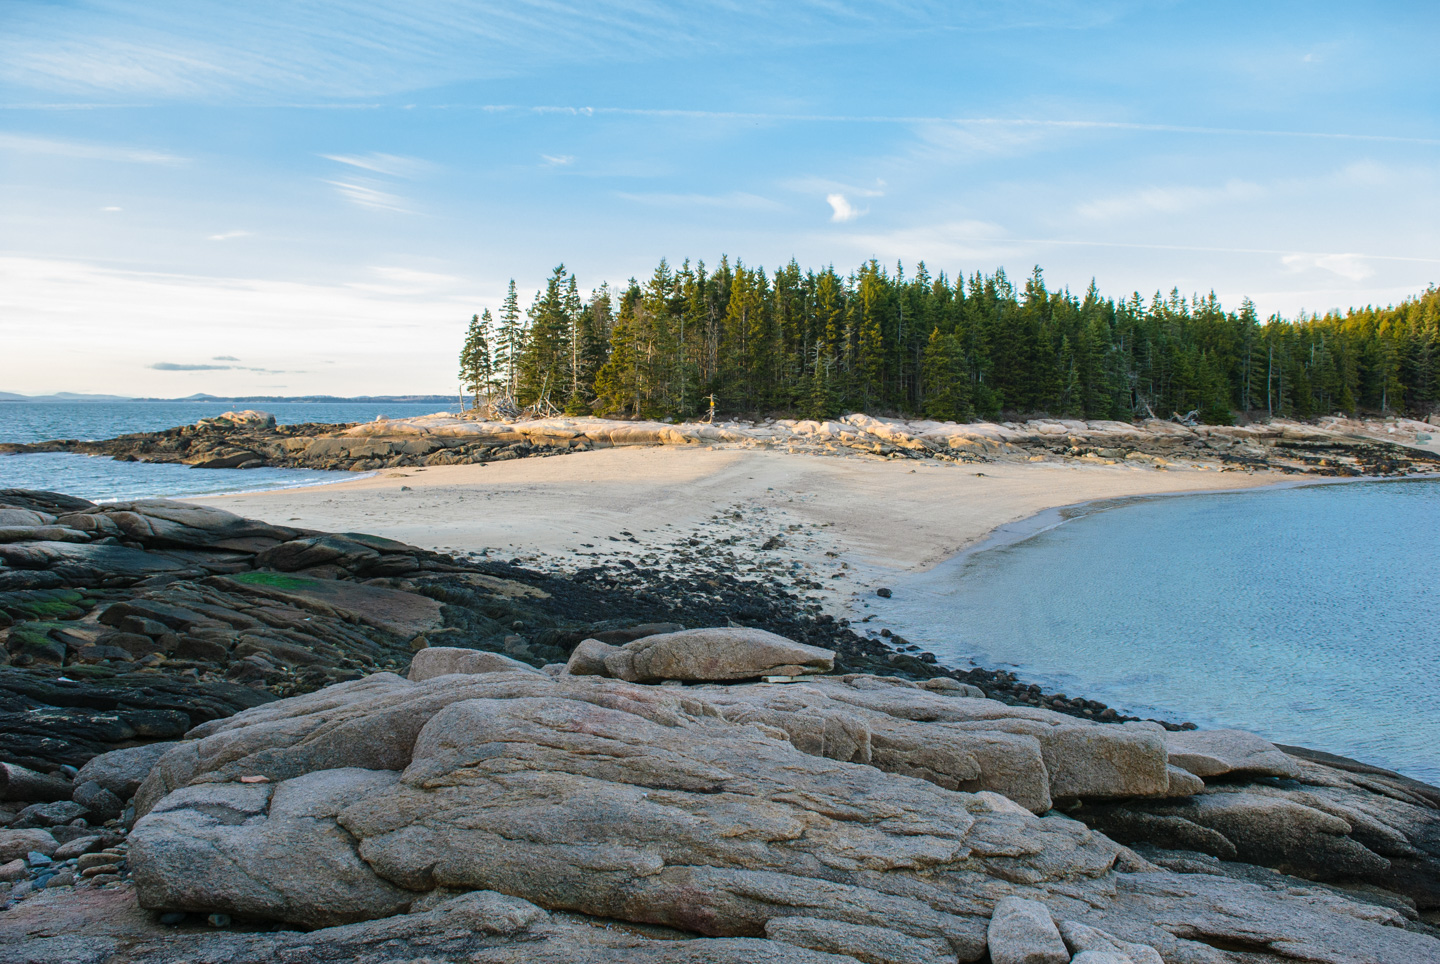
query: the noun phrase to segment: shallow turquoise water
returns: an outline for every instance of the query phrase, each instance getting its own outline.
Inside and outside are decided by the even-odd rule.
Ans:
[[[1145,500],[1086,514],[1018,543],[970,554],[896,588],[889,604],[871,606],[889,626],[948,662],[1015,667],[1027,678],[1138,714],[1251,729],[1275,741],[1324,749],[1392,768],[1430,783],[1440,783],[1440,480],[1331,485]]]
[[[257,408],[275,415],[280,425],[307,422],[331,423],[369,421],[382,414],[394,419],[429,414],[445,408],[434,403],[272,403],[248,405],[223,402],[0,402],[0,442],[35,442],[59,438],[104,439],[135,432],[154,431],[188,424],[238,408]],[[290,469],[209,470],[171,464],[127,463],[80,455],[44,453],[0,456],[0,488],[48,489],[98,501],[151,497],[179,497],[313,485],[356,478],[351,473]]]

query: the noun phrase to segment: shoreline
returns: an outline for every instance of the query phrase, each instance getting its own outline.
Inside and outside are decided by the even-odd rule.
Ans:
[[[978,564],[983,553],[1017,547],[1073,521],[1117,509],[1175,498],[1273,492],[1352,483],[1435,482],[1440,474],[1432,473],[1404,478],[1380,477],[1341,479],[1286,479],[1253,488],[1162,493],[1085,501],[1048,508],[1016,523],[1003,526],[927,571],[908,573],[895,584],[894,608],[888,619],[912,638],[904,641],[934,649],[942,663],[961,670],[973,665],[1011,672],[1057,692],[1089,694],[1128,714],[1144,718],[1193,721],[1203,729],[1236,728],[1262,734],[1266,739],[1334,749],[1355,759],[1364,759],[1419,780],[1436,780],[1432,765],[1405,752],[1405,743],[1392,741],[1389,752],[1383,746],[1364,746],[1320,732],[1303,732],[1310,724],[1304,714],[1265,719],[1265,714],[1249,715],[1221,699],[1192,692],[1179,700],[1164,677],[1146,683],[1126,682],[1132,674],[1148,672],[1143,662],[1123,661],[1115,667],[1113,675],[1099,674],[1084,660],[1057,659],[1054,647],[1024,645],[1028,637],[1003,636],[946,648],[936,615],[959,606],[971,626],[984,624],[954,597],[964,598],[959,583],[970,566]],[[1266,691],[1247,687],[1258,699]]]
[[[328,484],[191,497],[195,501],[256,517],[329,531],[366,531],[429,548],[569,568],[607,559],[676,555],[709,538],[747,567],[761,562],[824,579],[820,592],[831,615],[851,616],[850,601],[891,581],[927,571],[983,544],[998,531],[1042,514],[1097,501],[1258,488],[1288,481],[1280,471],[1227,472],[1175,466],[1163,470],[1134,464],[897,462],[727,446],[616,448],[569,454],[563,458],[398,469]],[[1089,496],[1060,502],[1057,494]]]
[[[1440,472],[1397,477],[1393,476],[1367,476],[1336,478],[1285,478],[1251,487],[1201,488],[1191,490],[1089,499],[1063,505],[1047,507],[1023,519],[998,526],[979,541],[961,548],[955,554],[909,576],[919,576],[931,573],[943,566],[962,566],[968,559],[985,551],[1017,545],[1071,521],[1101,512],[1153,500],[1208,495],[1277,491],[1295,488],[1372,483],[1397,483],[1440,479]]]

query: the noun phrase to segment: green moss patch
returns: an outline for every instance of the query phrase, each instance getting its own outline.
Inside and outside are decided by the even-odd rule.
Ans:
[[[0,594],[0,608],[16,620],[33,619],[76,619],[82,617],[89,605],[85,593],[71,589],[25,590]]]
[[[229,577],[232,581],[247,585],[262,586],[285,590],[292,590],[313,589],[322,585],[320,580],[280,573],[268,572],[252,572],[234,575]]]

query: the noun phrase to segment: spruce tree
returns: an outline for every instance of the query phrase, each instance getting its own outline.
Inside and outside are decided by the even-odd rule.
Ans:
[[[474,407],[479,407],[481,394],[491,388],[494,372],[489,335],[492,318],[487,308],[482,315],[474,315],[471,320],[459,358],[461,384],[472,392]]]

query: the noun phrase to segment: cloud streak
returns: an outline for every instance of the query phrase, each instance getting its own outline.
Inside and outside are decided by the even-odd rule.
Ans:
[[[329,180],[325,182],[335,188],[343,198],[358,206],[369,209],[399,213],[412,213],[403,198],[382,189],[378,182],[358,178],[345,181]]]
[[[319,155],[326,159],[363,170],[392,177],[407,178],[417,177],[429,170],[433,165],[429,162],[418,158],[379,153],[371,153],[363,155],[343,155],[327,154]]]
[[[31,154],[38,154],[87,160],[141,164],[178,165],[187,163],[190,159],[165,152],[89,142],[57,139],[13,133],[0,132],[0,151]]]
[[[731,120],[752,122],[875,125],[928,125],[997,130],[1049,129],[1054,130],[1165,133],[1206,136],[1317,139],[1440,146],[1440,139],[1397,134],[1228,127],[1095,119],[985,116],[906,115],[755,112],[698,109],[486,104],[482,105],[447,104],[430,105],[430,109],[457,110],[471,109],[493,113],[526,112],[541,114],[565,114],[580,117],[628,116],[664,119]]]
[[[743,17],[726,17],[727,29],[715,30],[716,8],[703,0],[661,4],[648,0],[416,0],[400,6],[333,0],[297,4],[266,0],[227,5],[195,4],[161,0],[110,0],[102,4],[36,4],[9,18],[0,41],[0,77],[14,88],[102,98],[142,95],[195,99],[222,94],[241,97],[293,92],[330,97],[371,96],[509,76],[560,63],[612,63],[696,53],[810,47],[828,43],[932,33],[937,30],[994,31],[1042,23],[1050,27],[1088,27],[1113,18],[1114,11],[1080,3],[1028,0],[991,10],[904,0],[877,5],[846,0],[754,0]]]

